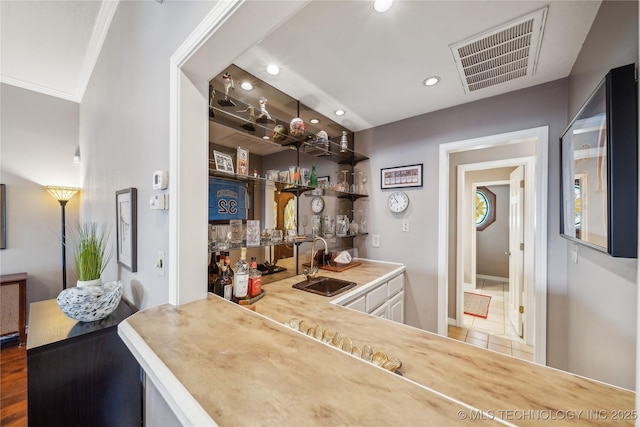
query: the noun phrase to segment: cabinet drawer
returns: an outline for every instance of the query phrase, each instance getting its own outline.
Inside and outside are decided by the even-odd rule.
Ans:
[[[365,295],[362,295],[356,299],[346,304],[345,307],[364,312],[366,311]]]
[[[388,319],[388,303],[385,302],[385,303],[370,313],[371,314],[375,316],[383,318]]]
[[[400,291],[403,290],[404,285],[403,282],[404,274],[402,274],[388,281],[389,291],[389,296],[393,296]]]
[[[388,299],[388,284],[384,282],[384,284],[370,291],[366,295],[366,311],[369,313],[375,308]]]

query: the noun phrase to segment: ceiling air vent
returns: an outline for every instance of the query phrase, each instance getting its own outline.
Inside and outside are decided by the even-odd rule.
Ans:
[[[542,9],[497,28],[450,46],[458,70],[464,87],[467,93],[493,86],[535,73],[546,17],[547,7]]]

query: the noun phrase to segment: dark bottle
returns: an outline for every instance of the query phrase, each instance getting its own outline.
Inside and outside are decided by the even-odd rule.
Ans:
[[[224,297],[224,288],[227,278],[228,280],[226,273],[226,268],[224,265],[221,267],[221,271],[214,283],[213,289],[213,293],[218,296],[223,297]]]
[[[225,264],[227,268],[227,273],[232,281],[233,281],[234,276],[234,272],[231,266],[229,253],[228,251],[224,253],[225,258],[224,262],[224,266]]]
[[[214,284],[220,272],[217,260],[219,261],[219,255],[217,256],[214,252],[210,254],[210,262],[208,268],[208,292],[214,292],[213,290]]]

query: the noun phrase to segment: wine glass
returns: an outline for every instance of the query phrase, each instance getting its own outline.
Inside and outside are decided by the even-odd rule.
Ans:
[[[361,178],[361,194],[367,195],[367,189],[366,184],[368,181],[367,175],[365,174],[363,174]]]
[[[309,219],[307,214],[302,214],[301,217],[301,221],[303,228],[303,235],[306,236],[306,226],[308,225],[308,221]]]

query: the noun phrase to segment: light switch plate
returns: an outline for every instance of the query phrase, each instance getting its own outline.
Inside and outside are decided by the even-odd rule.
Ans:
[[[375,247],[380,247],[380,235],[376,234],[373,234],[372,237],[372,246]]]
[[[404,219],[402,222],[402,231],[405,232],[409,232],[409,221],[408,219]]]

